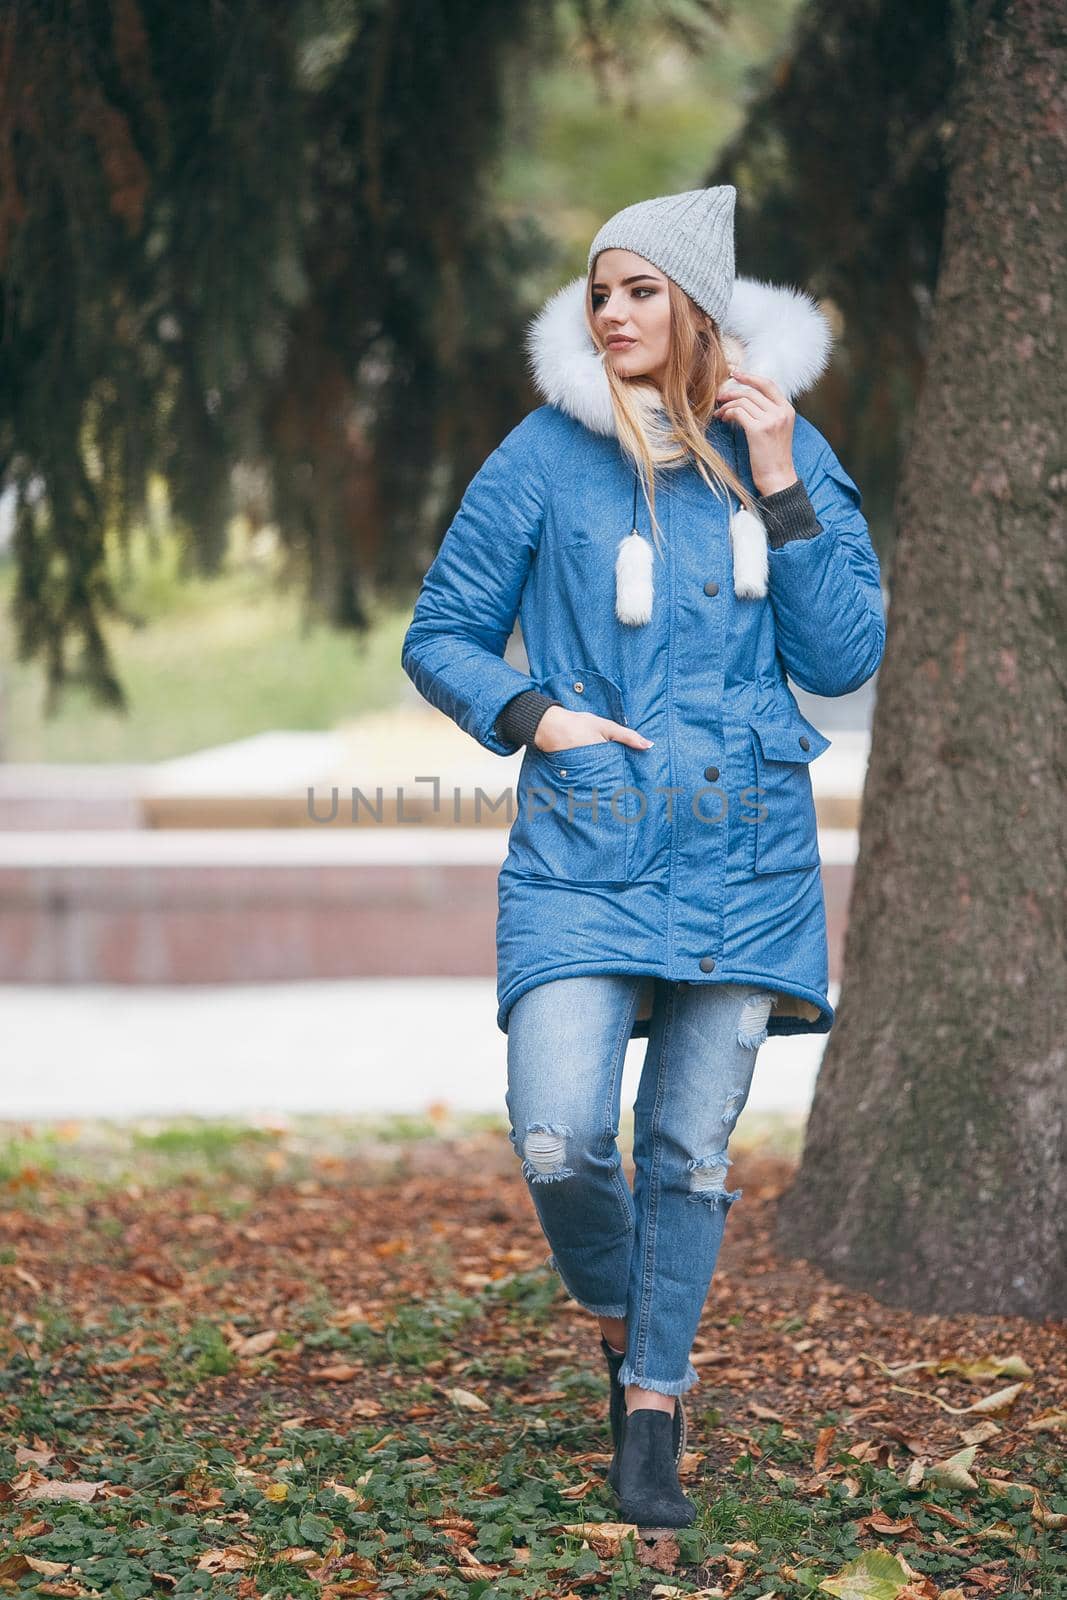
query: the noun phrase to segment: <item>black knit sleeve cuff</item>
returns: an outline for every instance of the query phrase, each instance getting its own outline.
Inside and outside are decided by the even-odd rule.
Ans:
[[[775,549],[792,540],[810,538],[823,531],[804,485],[799,478],[794,483],[781,490],[759,498],[760,511],[766,526],[769,546]]]
[[[550,706],[562,704],[536,690],[521,692],[508,701],[497,717],[495,726],[498,736],[506,742],[518,745],[532,743],[541,718]]]

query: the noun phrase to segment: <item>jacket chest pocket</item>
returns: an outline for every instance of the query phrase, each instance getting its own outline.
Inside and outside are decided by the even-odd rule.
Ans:
[[[817,867],[819,859],[816,811],[809,764],[833,742],[798,715],[794,721],[772,721],[761,718],[750,720],[758,788],[754,872],[767,873]]]
[[[601,740],[596,743],[550,753],[528,747],[520,772],[516,791],[517,811],[509,839],[509,864],[522,873],[575,882],[626,882],[629,877],[632,822],[628,820],[635,797],[623,792],[628,780],[624,749],[617,741]]]

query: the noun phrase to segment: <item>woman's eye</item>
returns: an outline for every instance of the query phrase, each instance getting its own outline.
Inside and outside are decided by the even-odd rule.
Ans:
[[[653,295],[657,292],[656,287],[642,286],[634,288],[631,292],[635,296],[645,297]],[[603,293],[591,293],[591,304],[594,309],[598,308],[607,298]]]

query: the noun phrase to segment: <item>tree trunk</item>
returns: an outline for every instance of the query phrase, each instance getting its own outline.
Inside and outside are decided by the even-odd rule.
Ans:
[[[1062,7],[1039,0],[987,0],[973,8],[956,94],[946,229],[925,379],[902,476],[886,655],[881,668],[846,946],[842,1001],[819,1076],[799,1174],[779,1207],[779,1245],[891,1303],[937,1312],[984,1312],[1055,1318],[1067,1315],[1067,1077],[1065,1047],[1065,701],[1067,697],[1064,406],[1064,160],[1067,131]]]

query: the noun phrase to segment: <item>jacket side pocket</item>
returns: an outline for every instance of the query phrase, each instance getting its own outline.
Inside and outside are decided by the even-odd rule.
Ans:
[[[757,777],[759,814],[755,823],[755,872],[759,874],[814,868],[820,864],[816,812],[809,766],[832,742],[798,714],[794,721],[773,721],[761,718],[750,720]]]

